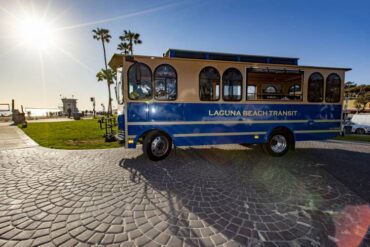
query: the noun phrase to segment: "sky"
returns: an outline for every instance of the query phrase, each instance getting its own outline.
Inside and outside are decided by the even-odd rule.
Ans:
[[[101,109],[101,104],[107,104],[107,88],[105,82],[97,82],[95,75],[104,65],[103,55],[101,43],[92,38],[92,30],[98,27],[109,29],[112,38],[107,47],[108,61],[117,50],[118,37],[127,29],[141,34],[142,45],[134,47],[134,54],[160,56],[169,48],[248,54],[295,57],[300,57],[299,65],[307,65],[341,67],[349,67],[354,69],[346,74],[346,81],[370,84],[370,1],[366,0],[257,0],[185,0],[181,1],[169,0],[65,0],[61,1],[43,0],[26,1],[16,0],[0,0],[0,103],[9,103],[15,98],[17,109],[21,105],[31,108],[56,107],[61,106],[61,97],[74,97],[78,99],[79,110],[92,110],[90,97],[96,97],[97,110]],[[37,32],[32,34],[32,25],[38,25],[48,30],[49,36]]]

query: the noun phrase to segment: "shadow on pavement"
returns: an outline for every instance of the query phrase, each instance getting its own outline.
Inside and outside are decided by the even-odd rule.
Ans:
[[[370,158],[370,149],[369,153],[355,152],[339,149],[328,149],[324,150],[318,149],[301,149],[297,152],[309,158],[316,163],[322,165],[322,167],[352,190],[362,197],[365,200],[370,204],[370,164],[369,166]]]
[[[318,149],[300,149],[281,158],[268,157],[259,150],[227,150],[215,148],[207,149],[180,149],[165,160],[157,163],[150,162],[143,156],[128,160],[122,160],[119,165],[130,173],[131,182],[144,184],[143,197],[150,198],[146,192],[149,186],[160,194],[160,203],[153,202],[158,214],[162,215],[169,225],[172,234],[192,246],[222,244],[232,240],[237,244],[245,246],[286,246],[290,244],[302,246],[339,246],[344,241],[360,244],[368,230],[368,222],[363,222],[363,212],[358,210],[365,202],[352,193],[317,164],[322,164],[330,172],[338,166],[338,161],[331,162],[330,157],[339,157],[335,150],[325,150],[325,155]],[[341,151],[340,156],[344,162],[354,156],[358,156],[360,161],[370,158],[367,154]],[[356,210],[350,212],[351,222],[339,220],[348,216],[346,207],[354,207]],[[363,231],[352,235],[353,225],[361,225]],[[333,174],[345,183],[340,172]],[[369,187],[366,182],[360,186]],[[338,167],[344,168],[345,162]]]

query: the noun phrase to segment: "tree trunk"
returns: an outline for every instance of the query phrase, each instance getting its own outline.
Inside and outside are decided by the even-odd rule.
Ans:
[[[108,110],[107,114],[110,115],[112,112],[111,97],[110,85],[108,79],[107,82],[108,89],[109,99],[108,106]]]
[[[103,39],[102,37],[102,42],[104,55],[105,67],[106,71],[107,69],[107,64],[106,55],[105,44]]]
[[[108,103],[107,115],[111,115],[112,111],[111,98],[111,94],[109,81],[107,79],[108,93],[109,96]],[[102,41],[104,56],[105,67],[106,71],[108,70],[107,66],[106,53],[105,45],[103,37],[102,36]]]
[[[130,39],[130,43],[131,55],[133,55],[133,44],[132,39]]]

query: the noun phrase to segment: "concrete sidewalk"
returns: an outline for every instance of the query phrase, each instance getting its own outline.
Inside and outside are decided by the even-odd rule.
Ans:
[[[30,138],[21,130],[17,127],[16,126],[12,126],[11,127],[9,123],[1,123],[0,126],[0,150],[4,150],[15,149],[33,147],[38,146],[38,144],[36,143]]]

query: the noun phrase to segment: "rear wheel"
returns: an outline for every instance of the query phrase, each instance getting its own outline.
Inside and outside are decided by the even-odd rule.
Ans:
[[[274,132],[269,136],[269,140],[268,143],[264,144],[264,150],[268,153],[273,156],[278,157],[282,156],[287,153],[291,145],[289,141],[289,136],[287,133],[278,131],[280,132]]]
[[[171,151],[172,147],[172,141],[170,137],[165,133],[160,131],[153,131],[148,134],[145,137],[143,141],[143,151],[144,153],[150,160],[155,161],[159,161],[164,159],[168,156]]]
[[[365,130],[361,128],[357,128],[359,129],[356,129],[355,133],[358,134],[365,134]]]

